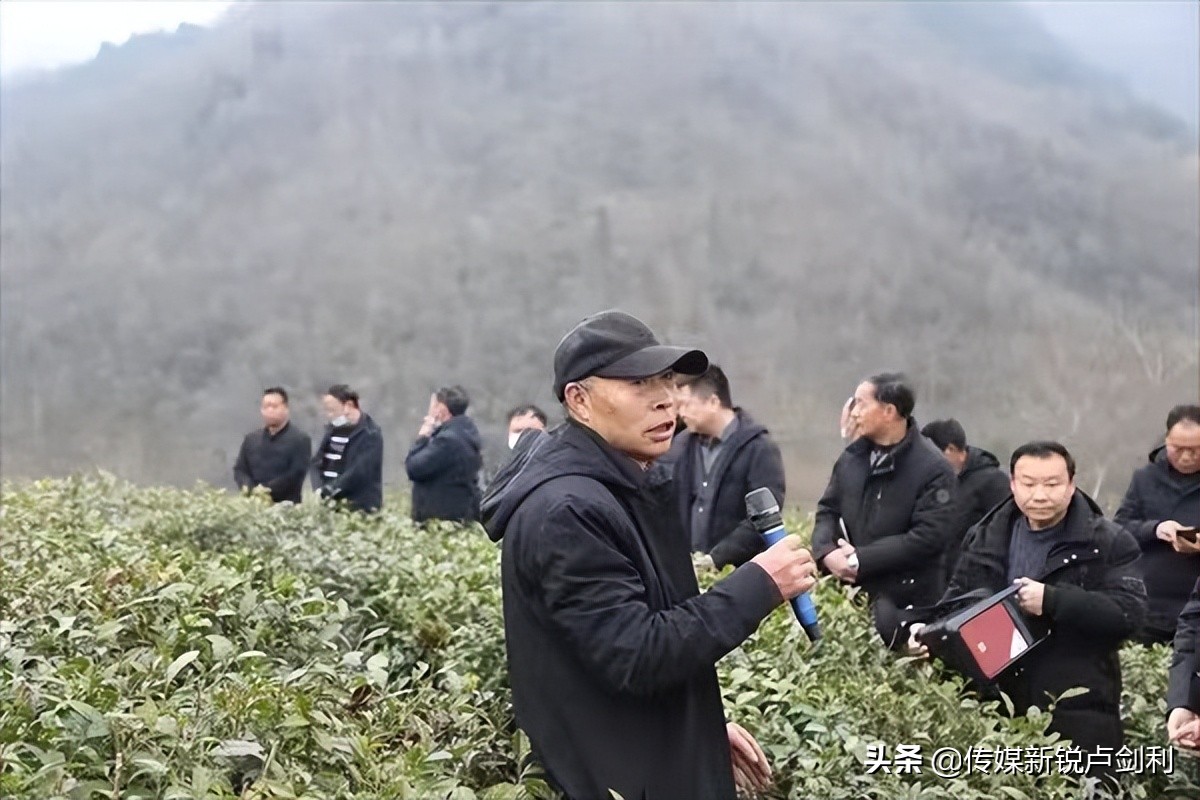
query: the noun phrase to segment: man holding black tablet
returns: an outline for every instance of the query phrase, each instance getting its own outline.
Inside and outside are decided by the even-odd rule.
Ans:
[[[1120,713],[1121,671],[1118,653],[1121,643],[1138,629],[1145,612],[1145,591],[1135,566],[1140,551],[1132,536],[1104,517],[1097,504],[1074,486],[1075,462],[1067,449],[1055,441],[1026,443],[1013,452],[1010,465],[1013,498],[996,507],[971,531],[943,602],[976,589],[994,593],[1015,584],[1020,611],[1048,625],[1049,636],[999,675],[996,683],[1012,700],[1018,715],[1034,705],[1044,709],[1073,687],[1084,687],[1088,692],[1056,701],[1050,728],[1083,750],[1121,746],[1124,738]],[[921,624],[910,627],[909,653],[927,652],[916,640]]]

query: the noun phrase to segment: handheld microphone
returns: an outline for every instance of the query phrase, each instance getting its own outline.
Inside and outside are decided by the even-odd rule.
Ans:
[[[756,489],[745,495],[745,501],[750,521],[769,547],[784,538],[787,534],[778,505],[771,491],[765,487]],[[805,631],[810,641],[815,642],[821,638],[821,631],[815,607],[809,594],[805,592],[790,600],[795,615]]]

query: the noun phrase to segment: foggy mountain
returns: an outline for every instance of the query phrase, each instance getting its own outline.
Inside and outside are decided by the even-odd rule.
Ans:
[[[861,377],[883,368],[904,368],[918,385],[917,420],[957,415],[975,442],[1001,455],[1030,437],[1059,437],[1078,452],[1084,489],[1117,493],[1157,438],[1169,406],[1197,398],[1197,158],[1184,125],[1077,62],[1020,7],[1003,4],[301,3],[237,7],[217,28],[143,37],[41,81],[0,86],[0,436],[5,478],[103,467],[138,481],[227,484],[240,437],[256,425],[260,389],[278,383],[292,390],[293,421],[318,437],[318,394],[333,382],[350,382],[385,432],[385,482],[403,482],[402,460],[434,388],[463,383],[497,458],[504,409],[529,399],[551,409],[550,356],[560,336],[584,314],[614,306],[642,316],[666,339],[701,346],[730,372],[735,398],[775,433],[789,468],[789,500],[811,506],[841,445],[834,430],[841,403]]]

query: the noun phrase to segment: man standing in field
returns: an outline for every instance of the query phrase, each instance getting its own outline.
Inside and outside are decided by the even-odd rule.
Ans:
[[[687,798],[691,800],[734,800],[736,788],[763,789],[771,778],[765,755],[747,731],[725,719],[714,663],[747,638],[776,606],[813,586],[816,566],[794,535],[751,559],[704,594],[699,592],[667,470],[653,463],[669,449],[675,426],[674,373],[701,374],[708,362],[703,352],[661,345],[644,323],[622,312],[606,311],[585,319],[562,339],[554,356],[554,390],[566,409],[567,422],[544,437],[527,464],[502,491],[485,525],[494,541],[503,539],[502,578],[506,642],[515,713],[551,783],[573,800],[611,800],[614,791],[624,798]]]
[[[273,502],[301,502],[303,485],[311,454],[311,438],[290,424],[288,393],[281,387],[271,387],[264,390],[260,403],[260,412],[265,426],[246,435],[239,451],[234,468],[234,476],[239,489],[249,490],[262,485],[269,490]]]

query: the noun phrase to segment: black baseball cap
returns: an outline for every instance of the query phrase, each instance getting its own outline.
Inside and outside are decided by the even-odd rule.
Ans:
[[[563,401],[565,385],[592,376],[608,378],[631,379],[652,377],[669,370],[688,375],[702,374],[708,368],[708,358],[701,350],[662,345],[652,331],[641,321],[629,314],[616,310],[607,310],[587,317],[566,334],[557,346],[554,356],[554,389],[557,399]]]

